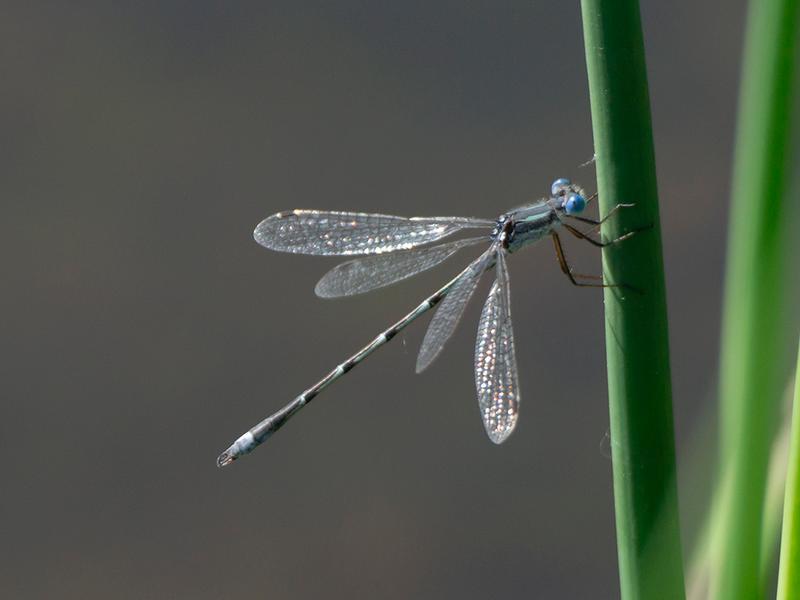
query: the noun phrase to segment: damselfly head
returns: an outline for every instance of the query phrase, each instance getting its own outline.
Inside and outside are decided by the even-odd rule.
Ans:
[[[563,196],[569,191],[572,186],[572,182],[568,179],[564,178],[558,178],[552,183],[551,188],[551,194],[553,198],[558,198]]]
[[[580,193],[570,193],[565,198],[563,202],[563,208],[568,215],[573,215],[581,213],[586,206],[586,199]]]
[[[563,178],[559,178],[552,183],[551,188],[552,200],[557,208],[564,211],[569,215],[579,214],[585,209],[587,202],[582,189],[567,179]]]

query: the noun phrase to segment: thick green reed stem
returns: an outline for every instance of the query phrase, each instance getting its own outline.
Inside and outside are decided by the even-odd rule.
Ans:
[[[647,228],[627,240],[603,250],[603,269],[607,282],[630,286],[606,289],[605,297],[607,362],[616,523],[621,594],[623,599],[678,599],[684,597],[684,588],[678,515],[667,317],[658,201],[648,88],[638,0],[581,0],[601,213],[605,214],[619,203],[635,203],[635,207],[621,210],[603,226],[604,238],[610,239],[637,228]]]

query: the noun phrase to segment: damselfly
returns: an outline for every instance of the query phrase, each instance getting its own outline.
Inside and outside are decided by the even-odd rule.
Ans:
[[[259,423],[236,440],[217,460],[219,466],[227,465],[261,444],[325,388],[348,372],[416,319],[435,306],[439,305],[425,335],[416,363],[417,374],[432,363],[454,331],[482,275],[494,266],[497,274],[480,316],[475,351],[474,373],[481,416],[489,438],[499,445],[514,431],[518,419],[520,396],[511,319],[509,276],[505,256],[548,236],[552,238],[560,268],[575,286],[606,287],[615,285],[600,283],[601,277],[574,273],[568,264],[558,233],[563,230],[598,247],[618,242],[633,235],[634,230],[611,241],[596,240],[591,234],[616,211],[632,204],[617,204],[603,219],[595,220],[580,216],[589,201],[581,188],[562,178],[553,182],[549,197],[512,210],[494,220],[454,217],[403,217],[364,213],[299,210],[278,213],[263,220],[254,231],[255,240],[266,248],[282,252],[331,256],[364,256],[340,264],[324,275],[314,288],[318,296],[328,298],[359,294],[400,281],[434,267],[461,249],[488,242],[490,246],[454,278],[283,408]],[[462,230],[489,229],[488,235],[429,245]],[[590,225],[588,229],[578,229],[577,222]]]

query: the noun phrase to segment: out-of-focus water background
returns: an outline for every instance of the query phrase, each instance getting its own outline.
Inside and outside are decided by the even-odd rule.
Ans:
[[[251,240],[253,226],[270,213],[291,208],[349,209],[408,215],[491,216],[545,194],[554,177],[569,177],[594,190],[592,137],[578,3],[558,2],[195,2],[9,2],[0,9],[0,188],[3,274],[0,445],[4,459],[0,508],[0,595],[5,598],[499,598],[611,598],[618,595],[605,373],[602,293],[572,287],[561,274],[549,242],[514,256],[509,265],[523,400],[519,429],[502,447],[489,443],[479,419],[471,367],[480,298],[473,301],[460,328],[437,363],[422,376],[414,376],[414,359],[428,319],[416,324],[319,398],[268,444],[226,470],[217,470],[214,458],[241,432],[288,401],[459,270],[474,252],[403,284],[350,299],[326,302],[313,296],[313,284],[336,260],[269,253]],[[682,452],[714,389],[730,171],[744,1],[718,6],[706,0],[684,5],[643,2],[667,270],[677,441]],[[600,272],[597,250],[567,239],[569,257],[579,271]]]

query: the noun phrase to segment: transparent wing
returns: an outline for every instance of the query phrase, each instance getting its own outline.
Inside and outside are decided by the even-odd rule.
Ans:
[[[416,366],[416,372],[420,373],[428,367],[439,354],[447,341],[454,331],[461,317],[468,302],[475,290],[482,274],[494,264],[495,258],[495,250],[493,246],[469,265],[458,277],[440,305],[429,325],[418,356]]]
[[[475,379],[479,405],[485,428],[490,439],[497,444],[503,443],[512,432],[517,422],[520,396],[511,318],[509,278],[502,250],[497,250],[497,277],[491,289],[480,318],[475,350]]]
[[[441,239],[465,228],[491,227],[494,223],[488,220],[453,217],[414,217],[410,218],[386,215],[349,212],[328,212],[309,210],[295,210],[275,214],[262,221],[254,231],[254,239],[264,247],[277,251],[316,255],[367,255],[411,248]]]
[[[353,295],[362,293],[398,282],[436,266],[464,247],[487,242],[487,236],[444,243],[433,247],[413,249],[351,260],[336,266],[322,277],[315,287],[316,295],[325,298],[329,298]]]

